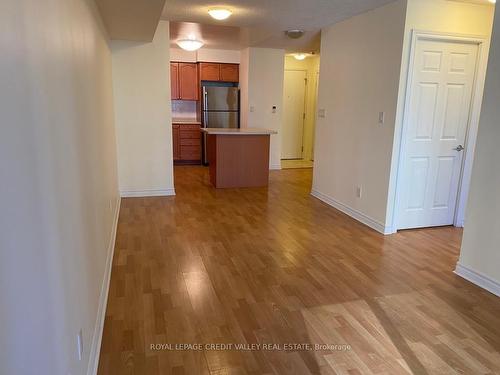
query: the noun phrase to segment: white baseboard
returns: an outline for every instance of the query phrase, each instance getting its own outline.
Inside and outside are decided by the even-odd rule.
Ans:
[[[334,199],[333,198],[314,189],[311,191],[311,195],[344,213],[358,221],[366,225],[380,233],[385,235],[393,233],[391,227],[387,226],[368,216]]]
[[[282,169],[281,164],[281,163],[277,164],[271,164],[270,166],[270,170],[280,170]]]
[[[454,272],[454,273],[461,277],[482,288],[500,297],[500,283],[481,273],[473,270],[458,263]]]
[[[174,187],[169,189],[161,190],[124,190],[120,192],[121,197],[125,198],[130,197],[150,197],[169,196],[173,196],[175,195],[175,191]]]
[[[107,251],[107,256],[103,280],[100,293],[99,302],[95,326],[90,350],[88,367],[87,371],[87,375],[96,375],[98,368],[99,358],[102,339],[105,317],[111,274],[112,264],[116,239],[117,229],[121,203],[121,198],[118,197],[116,205],[110,238]]]

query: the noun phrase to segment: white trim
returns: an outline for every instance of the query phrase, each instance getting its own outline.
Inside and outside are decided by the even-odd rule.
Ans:
[[[277,164],[271,164],[269,169],[272,170],[281,170],[282,168],[281,163]]]
[[[314,197],[320,200],[342,212],[356,220],[364,224],[382,234],[391,234],[391,228],[386,226],[382,223],[357,210],[350,207],[340,202],[329,196],[314,189],[312,189],[311,194]]]
[[[481,273],[473,270],[463,265],[458,262],[455,269],[454,273],[461,277],[482,288],[500,297],[500,283]]]
[[[131,197],[151,197],[168,196],[172,196],[176,195],[174,187],[169,189],[161,190],[129,190],[121,191],[120,193],[122,198]]]
[[[114,217],[112,227],[107,253],[108,253],[106,261],[103,280],[100,293],[98,309],[90,351],[87,372],[88,375],[96,375],[97,373],[102,339],[109,289],[111,274],[112,264],[116,239],[117,229],[121,203],[121,199],[119,196],[115,208]]]
[[[476,44],[478,47],[478,54],[471,99],[471,107],[469,113],[469,119],[466,136],[466,145],[462,162],[458,194],[454,221],[454,225],[458,227],[463,227],[469,189],[474,154],[474,150],[476,141],[486,73],[489,48],[489,39],[487,36],[467,35],[452,33],[431,32],[419,30],[412,30],[410,53],[408,64],[407,76],[402,79],[406,80],[403,110],[403,117],[401,123],[395,125],[401,130],[398,142],[398,152],[399,156],[397,160],[396,173],[396,185],[393,200],[392,223],[390,223],[391,233],[396,233],[399,227],[398,222],[401,195],[402,157],[405,151],[406,121],[408,117],[408,106],[412,81],[415,57],[416,45],[419,40],[435,40],[457,42]]]

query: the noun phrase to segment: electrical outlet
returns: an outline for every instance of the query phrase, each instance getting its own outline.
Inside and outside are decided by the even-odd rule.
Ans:
[[[381,126],[382,125],[385,123],[385,112],[379,112],[378,122]]]
[[[361,198],[362,196],[362,190],[361,186],[357,186],[356,190],[356,194],[357,198]]]
[[[83,333],[81,328],[77,336],[77,352],[79,361],[81,361],[83,358]]]

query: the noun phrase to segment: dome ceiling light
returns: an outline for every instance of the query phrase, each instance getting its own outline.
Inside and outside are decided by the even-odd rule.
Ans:
[[[213,8],[208,11],[209,15],[213,18],[217,20],[224,20],[228,18],[232,15],[232,11],[228,9],[222,8]]]
[[[181,39],[176,42],[178,46],[184,50],[189,51],[195,51],[202,47],[204,44],[203,42],[197,39],[196,39],[194,35],[190,35],[187,39]]]
[[[308,55],[304,53],[297,53],[293,55],[295,59],[301,61],[305,59]]]
[[[296,29],[292,29],[285,31],[285,33],[289,38],[293,39],[297,39],[301,38],[304,34],[304,30]]]

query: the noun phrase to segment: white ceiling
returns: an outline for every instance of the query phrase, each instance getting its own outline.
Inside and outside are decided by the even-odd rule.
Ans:
[[[320,28],[338,22],[358,14],[394,1],[395,0],[228,0],[221,2],[206,0],[167,0],[162,17],[163,19],[171,21],[171,40],[174,45],[176,40],[192,34],[204,41],[207,48],[238,49],[250,46],[257,47],[280,48],[285,49],[289,52],[301,52],[318,51],[320,43]],[[234,13],[227,21],[215,21],[206,12],[214,6],[230,8]],[[297,28],[306,30],[305,36],[297,40],[292,40],[284,35],[284,30]]]

